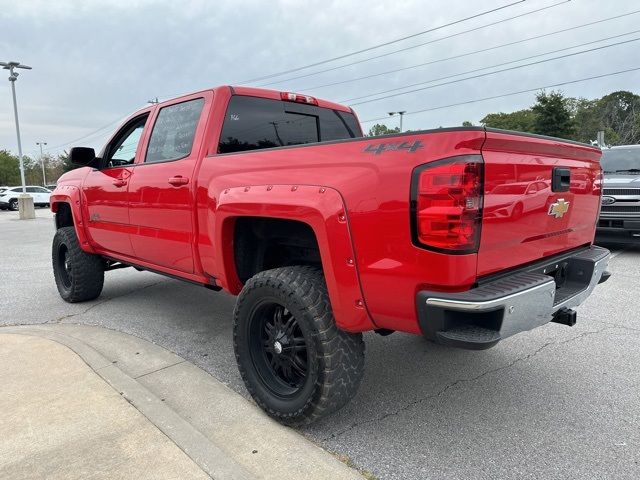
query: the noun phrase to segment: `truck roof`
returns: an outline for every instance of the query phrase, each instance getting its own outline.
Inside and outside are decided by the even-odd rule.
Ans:
[[[233,95],[250,96],[277,100],[281,100],[281,93],[285,92],[289,93],[290,91],[286,90],[276,90],[252,87],[225,85],[219,86],[193,92],[178,96],[159,103],[160,106],[167,102],[176,100],[178,98],[190,96],[200,92],[209,91],[214,91],[224,89],[229,89]],[[343,105],[318,98],[314,96],[318,103],[318,107],[353,113],[353,110],[349,107]],[[302,92],[290,92],[294,93],[303,94]],[[142,109],[139,112],[146,110]]]

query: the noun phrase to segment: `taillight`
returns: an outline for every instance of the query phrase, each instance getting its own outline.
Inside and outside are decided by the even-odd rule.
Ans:
[[[411,220],[413,241],[418,246],[448,253],[470,253],[477,252],[479,246],[482,217],[483,193],[483,161],[481,155],[466,155],[433,162],[416,168],[413,173],[411,192]]]
[[[318,105],[317,99],[311,96],[303,95],[295,93],[287,92],[281,92],[281,99],[285,101],[289,101],[294,102],[310,104],[314,105]]]

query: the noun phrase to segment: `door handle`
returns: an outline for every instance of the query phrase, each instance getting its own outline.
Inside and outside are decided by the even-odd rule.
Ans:
[[[127,181],[123,179],[117,179],[113,181],[113,185],[117,187],[122,187],[127,185]]]
[[[569,168],[565,168],[555,167],[552,172],[552,192],[565,192],[570,190],[571,172]]]
[[[189,183],[189,179],[188,178],[178,175],[168,179],[168,183],[174,186],[178,186],[185,185]]]

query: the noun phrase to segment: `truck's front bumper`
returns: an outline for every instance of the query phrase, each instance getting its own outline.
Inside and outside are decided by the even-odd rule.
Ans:
[[[640,217],[616,217],[610,216],[601,216],[596,231],[596,241],[605,243],[630,244],[636,244],[640,243]]]
[[[597,284],[607,279],[609,275],[606,271],[610,251],[594,246],[569,255],[557,257],[522,270],[485,282],[470,290],[458,293],[448,293],[421,291],[417,294],[418,317],[423,334],[436,342],[453,346],[472,349],[484,349],[492,347],[501,340],[517,333],[533,329],[561,316],[584,301],[591,293]]]

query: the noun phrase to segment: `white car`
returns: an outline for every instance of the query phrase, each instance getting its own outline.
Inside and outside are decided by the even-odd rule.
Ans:
[[[485,198],[485,203],[484,207],[487,217],[492,218],[509,218],[518,219],[525,213],[536,210],[548,208],[551,195],[551,186],[549,181],[543,180],[534,180],[536,181],[525,182],[507,183],[495,186]]]
[[[5,209],[14,210],[18,210],[18,198],[22,193],[22,186],[17,187],[9,187],[3,190],[0,190],[0,209],[5,210]],[[49,206],[50,202],[51,191],[43,187],[37,186],[26,186],[26,193],[34,199],[34,206]]]

